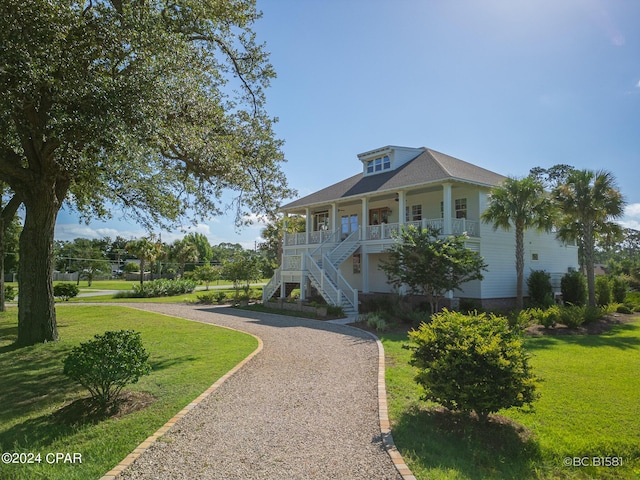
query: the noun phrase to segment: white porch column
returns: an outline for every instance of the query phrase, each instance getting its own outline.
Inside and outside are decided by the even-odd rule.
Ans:
[[[405,224],[406,218],[406,194],[404,191],[400,191],[399,193],[398,191],[398,209],[399,213],[397,214],[399,215],[398,224],[401,226]]]
[[[362,288],[362,293],[369,293],[369,264],[368,251],[366,246],[362,244],[361,249],[361,266]]]
[[[331,233],[335,232],[338,227],[338,219],[337,221],[338,213],[338,208],[337,203],[332,203],[331,206]]]
[[[367,240],[366,234],[367,236],[368,218],[368,198],[363,196],[362,201],[362,216],[360,228],[361,228],[361,232],[360,239],[363,240]]]
[[[444,183],[443,186],[443,234],[448,235],[452,234],[452,183]]]
[[[306,299],[308,272],[307,270],[306,259],[307,256],[306,253],[302,255],[301,263],[301,267],[302,271],[301,270],[300,287],[300,300],[304,300]]]
[[[310,236],[310,232],[312,228],[312,223],[310,214],[310,210],[309,208],[305,208],[305,236],[306,240],[305,243],[307,246],[309,243]]]

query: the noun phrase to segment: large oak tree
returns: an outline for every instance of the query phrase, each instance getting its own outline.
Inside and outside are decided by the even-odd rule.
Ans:
[[[114,205],[149,228],[167,227],[188,216],[194,219],[222,212],[221,193],[234,190],[233,205],[240,220],[248,212],[269,212],[289,193],[279,164],[283,161],[281,142],[273,137],[272,122],[264,110],[264,90],[275,75],[263,45],[257,44],[251,27],[259,15],[252,0],[3,0],[0,7],[0,181],[6,182],[25,208],[24,228],[20,240],[20,281],[18,345],[57,340],[56,316],[51,281],[54,226],[59,209],[66,202],[86,218],[108,216]]]

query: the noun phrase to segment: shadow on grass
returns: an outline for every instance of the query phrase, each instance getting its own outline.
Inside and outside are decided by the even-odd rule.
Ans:
[[[533,466],[541,457],[539,445],[530,432],[520,425],[500,416],[491,416],[488,424],[481,424],[476,419],[440,408],[419,408],[415,407],[403,413],[391,430],[395,443],[404,457],[410,460],[414,474],[419,471],[429,478],[429,471],[451,472],[456,470],[464,478],[476,479],[495,478],[530,478],[533,474]]]
[[[201,358],[193,356],[182,356],[180,357],[175,357],[164,359],[150,358],[149,362],[151,366],[151,372],[160,371],[174,366],[180,364],[187,364],[191,362],[197,361]]]
[[[85,424],[96,424],[112,418],[119,418],[147,407],[157,400],[154,396],[146,392],[123,391],[118,399],[113,404],[106,408],[101,407],[89,397],[79,399],[67,404],[50,414],[46,414],[26,420],[0,433],[0,448],[5,451],[15,448],[17,450],[36,445],[44,447],[58,439],[71,435]]]

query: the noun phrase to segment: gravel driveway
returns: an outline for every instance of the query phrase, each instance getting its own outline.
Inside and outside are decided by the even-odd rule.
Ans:
[[[192,410],[138,458],[119,478],[128,479],[364,479],[401,479],[382,443],[378,414],[377,384],[378,372],[378,351],[376,343],[368,334],[353,328],[313,320],[243,311],[229,308],[210,308],[180,305],[142,304],[138,308],[233,328],[258,336],[264,343],[263,350]]]

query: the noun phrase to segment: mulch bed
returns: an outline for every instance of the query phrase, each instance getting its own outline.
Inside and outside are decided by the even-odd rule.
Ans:
[[[588,323],[576,328],[570,328],[562,324],[558,324],[553,328],[546,328],[541,325],[534,325],[526,329],[526,334],[532,336],[540,336],[549,335],[553,336],[564,335],[597,335],[605,333],[611,330],[613,326],[632,322],[638,318],[638,314],[625,314],[614,313],[605,316],[594,322]]]
[[[536,325],[526,328],[525,333],[530,336],[542,336],[547,335],[551,336],[564,335],[597,335],[605,333],[609,331],[616,325],[625,324],[635,321],[640,315],[638,314],[626,314],[612,313],[594,322],[575,328],[570,328],[562,324],[558,324],[553,328],[546,328],[541,325]],[[377,335],[381,333],[406,333],[414,328],[408,325],[397,325],[387,332],[379,332],[373,328],[367,326],[365,322],[359,322],[350,324],[350,325],[370,332]]]
[[[146,392],[122,391],[117,401],[112,408],[105,410],[97,407],[90,397],[82,398],[69,403],[53,413],[53,418],[56,423],[71,425],[76,425],[96,423],[109,418],[120,418],[128,414],[145,408],[156,400],[154,396]]]

